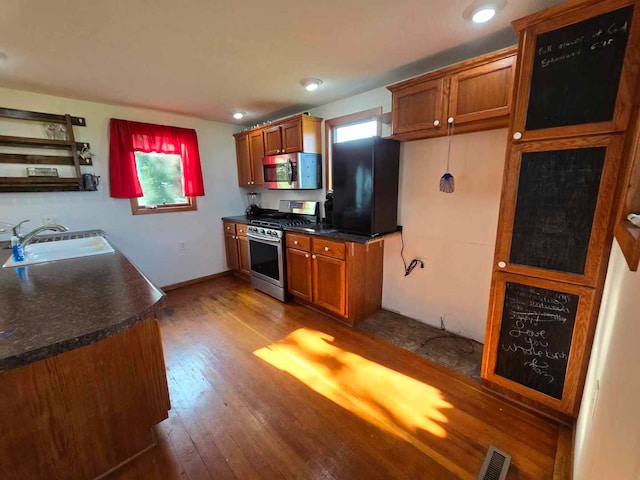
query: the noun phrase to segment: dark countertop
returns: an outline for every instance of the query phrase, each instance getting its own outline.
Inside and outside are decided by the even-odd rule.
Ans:
[[[305,234],[319,236],[326,238],[342,241],[365,244],[382,240],[392,235],[400,233],[400,226],[397,231],[378,235],[371,237],[343,232],[317,224],[307,224],[309,225],[299,226],[285,227],[284,231],[288,232]]]
[[[319,236],[336,240],[365,244],[378,241],[392,235],[400,233],[402,227],[398,227],[396,231],[378,235],[373,237],[366,236],[341,232],[335,229],[318,224],[309,224],[302,226],[283,227],[283,230],[295,233],[299,233]],[[240,216],[235,216],[223,217],[221,220],[236,223],[248,224],[252,219],[242,215]]]
[[[251,218],[246,217],[245,215],[240,215],[242,216],[237,216],[223,217],[222,220],[225,221],[236,223],[247,224],[251,221]]]
[[[164,300],[164,293],[150,282],[107,238],[116,251],[112,253],[27,266],[19,268],[0,268],[0,372],[15,368],[102,340],[125,330],[152,314]],[[11,254],[10,250],[0,248],[0,265],[4,263]]]

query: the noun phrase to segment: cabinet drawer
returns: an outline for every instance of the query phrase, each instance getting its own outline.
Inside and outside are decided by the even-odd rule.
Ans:
[[[231,234],[235,235],[236,233],[236,224],[234,223],[225,221],[223,224],[224,232],[227,234]]]
[[[244,238],[247,234],[247,225],[240,223],[236,223],[238,224],[235,224],[236,234],[239,236],[243,236]]]
[[[345,242],[339,242],[322,239],[318,239],[314,238],[313,243],[312,251],[313,253],[344,260],[345,258]]]
[[[288,248],[292,248],[305,251],[310,251],[311,247],[311,241],[310,237],[304,235],[300,235],[287,233],[286,236],[286,245]]]

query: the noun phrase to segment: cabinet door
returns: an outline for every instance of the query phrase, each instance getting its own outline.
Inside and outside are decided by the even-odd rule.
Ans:
[[[607,256],[603,258],[612,216],[623,141],[623,135],[586,137],[578,139],[527,142],[512,146],[506,165],[500,211],[494,270],[590,286],[596,286],[601,269],[606,268]]]
[[[283,153],[294,153],[303,151],[302,119],[298,119],[291,122],[286,123],[281,126],[282,132],[282,149]]]
[[[250,160],[252,172],[252,185],[261,185],[264,183],[263,178],[263,167],[262,160],[265,155],[265,150],[263,133],[262,129],[249,134]]]
[[[288,291],[293,295],[312,302],[312,273],[311,258],[310,253],[288,247],[287,252],[287,271]]]
[[[238,262],[238,267],[239,271],[248,275],[250,274],[250,265],[249,248],[249,244],[248,240],[246,236],[237,236]]]
[[[589,325],[596,291],[591,288],[503,273],[499,273],[493,278],[492,295],[482,365],[482,377],[494,383],[570,415],[576,414],[579,406],[581,375],[588,360]]]
[[[517,71],[518,92],[514,112],[513,130],[514,139],[529,140],[605,133],[625,130],[632,111],[632,98],[636,90],[638,47],[635,40],[640,34],[640,9],[634,1],[617,0],[597,3],[539,23],[534,20],[513,23],[520,34],[520,52]]]
[[[282,142],[281,127],[278,125],[263,130],[264,134],[265,155],[276,155],[282,153]]]
[[[393,92],[393,105],[392,118],[394,135],[411,132],[446,129],[446,121],[444,96],[445,92],[445,78],[425,82]]]
[[[237,236],[229,234],[225,234],[225,244],[227,260],[227,264],[230,269],[235,271],[239,271],[238,245],[236,240]]]
[[[345,261],[319,255],[312,255],[313,277],[313,302],[319,306],[342,316],[346,316],[346,288]]]
[[[238,180],[239,186],[247,186],[251,185],[252,180],[249,141],[248,135],[244,134],[236,137],[236,150],[237,160]]]
[[[504,117],[504,126],[508,126],[508,118],[511,108],[511,103],[516,55],[495,61],[452,75],[449,102],[449,111],[448,116],[454,118],[455,126],[463,124],[500,117]],[[478,129],[483,129],[480,125]]]

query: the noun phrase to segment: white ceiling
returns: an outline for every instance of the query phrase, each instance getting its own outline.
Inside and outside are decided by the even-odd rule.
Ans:
[[[235,123],[248,124],[317,106],[436,68],[459,60],[515,43],[509,22],[552,5],[561,0],[510,0],[493,21],[477,26],[462,17],[472,0],[85,0],[0,0],[0,49],[8,58],[0,61],[0,86],[82,99],[158,109],[227,122],[235,122],[230,116],[235,109],[247,111],[247,118]],[[308,93],[299,84],[304,77],[318,77],[325,82],[316,92]]]

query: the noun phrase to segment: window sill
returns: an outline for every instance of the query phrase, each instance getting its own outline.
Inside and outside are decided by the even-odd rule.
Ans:
[[[164,213],[173,213],[187,211],[197,211],[197,206],[196,197],[189,197],[189,203],[187,204],[158,206],[154,208],[139,206],[137,198],[131,199],[131,210],[133,215],[140,215]]]

